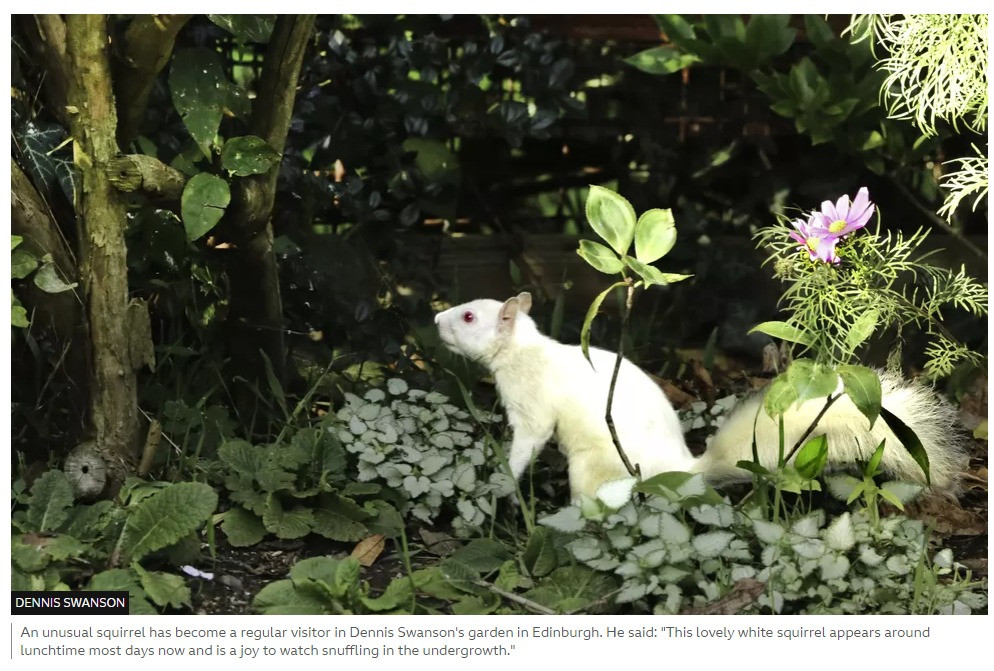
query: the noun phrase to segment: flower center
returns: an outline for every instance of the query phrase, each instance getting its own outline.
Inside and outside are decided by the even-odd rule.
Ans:
[[[828,230],[832,233],[838,233],[846,227],[846,221],[842,220],[836,220],[829,225]]]
[[[816,251],[821,241],[819,237],[810,237],[805,240],[806,246],[812,251]]]

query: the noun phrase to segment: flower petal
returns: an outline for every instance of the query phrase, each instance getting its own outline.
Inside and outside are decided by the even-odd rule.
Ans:
[[[834,204],[830,201],[827,200],[822,202],[821,210],[822,214],[830,221],[838,220],[836,209]]]
[[[850,203],[848,195],[844,193],[838,200],[836,204],[836,212],[838,220],[846,221],[850,211]]]

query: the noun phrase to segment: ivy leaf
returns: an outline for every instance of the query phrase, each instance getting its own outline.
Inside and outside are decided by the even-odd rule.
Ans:
[[[34,276],[33,280],[35,285],[40,289],[48,293],[59,293],[70,290],[78,286],[77,283],[65,283],[58,275],[54,263],[46,261]]]
[[[646,210],[639,218],[635,230],[635,240],[636,258],[643,263],[650,264],[665,256],[674,246],[677,235],[674,218],[670,209],[657,209]]]
[[[189,180],[184,188],[181,199],[181,213],[188,240],[192,242],[198,239],[214,228],[223,215],[226,208],[230,201],[230,190],[227,182],[217,176],[206,173],[200,173]]]
[[[234,137],[226,141],[221,152],[221,159],[223,168],[235,176],[245,176],[265,173],[282,158],[279,153],[271,147],[261,138],[251,135]]]
[[[193,531],[209,518],[216,507],[218,498],[216,492],[208,485],[196,482],[182,482],[170,485],[142,501],[128,518],[124,528],[121,544],[123,555],[133,561],[137,561],[150,553],[174,543]]]
[[[600,272],[607,274],[615,274],[620,273],[624,266],[622,262],[615,253],[605,246],[593,241],[587,240],[581,240],[577,252],[589,265]]]
[[[585,206],[586,216],[593,230],[619,254],[625,254],[631,245],[634,235],[636,224],[636,217],[634,209],[624,197],[608,189],[591,184]]]
[[[864,366],[852,365],[841,365],[836,369],[843,381],[845,392],[853,403],[869,420],[871,430],[880,413],[882,400],[882,391],[879,376],[872,370]]]
[[[785,322],[779,321],[769,321],[758,324],[747,333],[761,332],[776,338],[809,346],[813,345],[813,340],[810,334],[799,328],[792,326]]]

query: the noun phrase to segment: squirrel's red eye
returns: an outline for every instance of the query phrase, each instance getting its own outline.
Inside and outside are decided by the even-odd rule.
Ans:
[[[475,316],[472,311],[465,311],[462,316],[463,321],[468,324],[474,322]]]

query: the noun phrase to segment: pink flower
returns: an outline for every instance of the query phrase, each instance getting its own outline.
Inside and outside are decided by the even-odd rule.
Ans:
[[[818,212],[812,212],[807,222],[799,219],[792,222],[797,232],[790,232],[790,237],[798,242],[808,253],[811,259],[836,264],[840,262],[835,250],[839,237],[833,234],[825,224],[823,214]]]
[[[861,187],[851,205],[848,195],[841,196],[834,205],[827,200],[822,203],[821,212],[815,214],[821,218],[821,227],[827,229],[828,233],[837,238],[841,238],[865,226],[873,214],[874,206],[869,200],[867,187]]]

